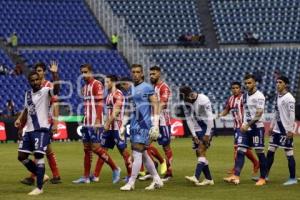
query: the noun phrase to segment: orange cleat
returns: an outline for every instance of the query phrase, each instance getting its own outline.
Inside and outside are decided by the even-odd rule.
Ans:
[[[239,176],[233,175],[230,176],[222,179],[226,182],[229,183],[235,183],[233,184],[238,185],[240,183],[240,179]]]
[[[257,186],[261,186],[266,185],[266,180],[262,178],[260,178],[256,183],[255,185]]]

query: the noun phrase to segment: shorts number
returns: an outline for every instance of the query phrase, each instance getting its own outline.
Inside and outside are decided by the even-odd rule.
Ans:
[[[257,136],[253,137],[253,142],[254,144],[258,144],[259,142],[259,138],[260,137]]]
[[[287,137],[285,136],[280,136],[280,142],[281,144],[285,144],[286,142]]]
[[[37,138],[35,138],[35,149],[38,149],[39,141],[39,139]]]

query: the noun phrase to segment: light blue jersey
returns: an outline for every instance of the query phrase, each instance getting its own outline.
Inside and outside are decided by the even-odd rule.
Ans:
[[[143,82],[138,85],[133,87],[132,94],[132,101],[134,109],[132,113],[131,114],[130,133],[131,137],[131,142],[136,143],[140,143],[147,144],[149,140],[149,131],[151,127],[151,115],[152,113],[151,104],[148,97],[154,95],[154,89],[151,85],[144,82]]]

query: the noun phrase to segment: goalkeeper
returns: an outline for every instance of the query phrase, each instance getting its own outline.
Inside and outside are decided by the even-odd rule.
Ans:
[[[211,130],[213,126],[213,117],[211,103],[209,99],[206,95],[194,92],[191,88],[183,85],[180,89],[180,98],[184,101],[185,109],[185,115],[188,126],[193,137],[193,149],[195,149],[198,160],[196,167],[195,172],[193,176],[186,176],[185,178],[193,183],[198,186],[211,185],[215,185],[213,180],[209,168],[208,161],[206,158],[206,152],[209,146],[210,141],[211,137]],[[203,171],[203,173],[205,178],[200,182],[199,181],[200,176]]]
[[[132,166],[132,171],[131,175],[127,184],[120,188],[120,190],[125,191],[134,190],[135,184],[136,179],[140,170],[142,163],[144,164],[150,174],[152,175],[153,179],[152,183],[144,189],[149,190],[154,190],[163,186],[163,183],[159,176],[157,172],[154,164],[152,160],[147,153],[146,148],[149,144],[151,140],[156,140],[159,135],[159,114],[157,97],[154,93],[154,89],[151,85],[144,82],[143,68],[142,65],[134,64],[131,69],[132,77],[134,83],[134,87],[132,89],[132,97],[133,111],[131,112],[130,123],[130,138],[132,150],[133,163]],[[151,116],[153,112],[154,118],[153,123],[151,120]],[[125,125],[126,121],[124,120],[122,124]],[[124,131],[120,133],[124,135]],[[120,129],[125,130],[125,128]]]

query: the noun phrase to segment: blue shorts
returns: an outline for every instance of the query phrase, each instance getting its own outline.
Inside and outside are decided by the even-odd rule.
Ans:
[[[260,128],[255,128],[244,133],[241,132],[239,136],[238,137],[238,142],[237,140],[238,147],[243,147],[248,148],[252,147],[255,149],[264,149],[264,128],[262,127]]]
[[[25,132],[25,133],[22,140],[19,144],[19,148],[18,150],[19,152],[32,153],[38,153],[45,154],[48,144],[50,144],[50,137],[49,130],[47,129],[43,130],[41,130],[29,132]]]
[[[127,147],[126,140],[127,139],[123,140],[120,138],[119,131],[117,130],[108,130],[110,131],[103,132],[101,135],[101,146],[104,146],[102,147],[113,149],[115,145],[116,145],[118,149],[123,150]]]
[[[200,141],[201,142],[206,145],[206,147],[208,148],[210,145],[210,141],[206,144],[205,143],[203,139],[204,135],[205,137],[206,130],[204,131],[200,131],[196,132],[196,134],[198,138]],[[199,144],[196,144],[194,141],[193,144],[192,149],[194,149],[194,150],[199,148]]]
[[[238,143],[238,137],[240,136],[241,132],[239,128],[235,128],[237,129],[234,129],[234,145],[236,146]]]
[[[83,126],[81,130],[82,134],[82,139],[83,143],[100,143],[101,141],[101,133],[102,133],[104,129],[103,128],[99,128],[99,129],[98,133],[95,132],[95,128],[93,127],[89,127]]]
[[[131,143],[138,143],[142,144],[149,145],[149,133],[150,129],[144,128],[146,129],[131,129],[130,132],[130,139]]]
[[[273,135],[270,136],[269,143],[270,146],[278,148],[276,147],[278,147],[289,150],[292,150],[293,148],[293,138],[289,139],[290,138],[287,138],[286,134],[281,134],[273,132]]]
[[[159,145],[166,146],[170,144],[171,140],[171,126],[160,126],[159,129],[160,134],[158,138],[158,140],[157,140]]]

